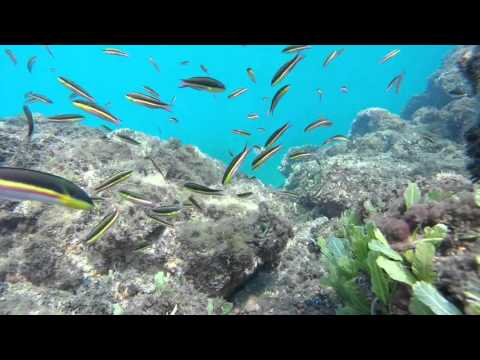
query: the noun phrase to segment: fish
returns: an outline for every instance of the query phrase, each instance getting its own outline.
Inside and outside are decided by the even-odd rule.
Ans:
[[[427,134],[420,134],[421,138],[422,138],[427,141],[431,143],[435,143],[434,139],[430,136]]]
[[[186,65],[190,63],[190,61],[188,60],[183,60],[185,61],[181,61],[180,64],[182,65]]]
[[[208,74],[208,70],[202,63],[200,66],[201,70],[205,72],[207,74]]]
[[[265,96],[261,98],[263,99],[261,100],[266,101],[270,99],[270,97],[266,96]]]
[[[146,216],[158,223],[159,223],[167,227],[174,227],[174,224],[171,223],[164,220],[158,216],[154,214],[150,213],[146,213]]]
[[[100,128],[107,132],[108,134],[108,132],[112,132],[114,130],[109,127],[105,125],[101,125]]]
[[[247,115],[247,119],[252,120],[260,119],[259,118],[260,116],[258,114],[254,113],[253,114],[249,114]]]
[[[195,198],[192,195],[188,197],[188,199],[193,205],[194,206],[201,212],[203,212],[203,209],[201,205],[197,202]]]
[[[400,49],[394,49],[388,53],[380,60],[380,64],[383,64],[389,61],[395,57],[400,53]]]
[[[332,126],[333,123],[327,119],[322,118],[320,119],[315,121],[311,123],[305,127],[304,132],[308,132],[320,127],[328,127]]]
[[[294,68],[300,61],[304,59],[305,58],[301,55],[297,54],[294,58],[283,65],[280,68],[274,75],[271,81],[271,86],[274,86],[281,82]]]
[[[160,95],[152,88],[146,85],[143,86],[146,91],[151,95],[160,100]]]
[[[10,58],[14,65],[18,64],[17,63],[17,59],[14,53],[9,49],[5,49],[5,51],[6,55]]]
[[[287,47],[282,50],[282,53],[291,53],[298,52],[304,50],[310,49],[312,47],[309,45],[292,45]]]
[[[117,174],[109,178],[101,183],[101,184],[94,188],[94,191],[97,193],[108,189],[124,181],[128,178],[133,174],[133,170],[128,170],[130,171],[125,171]]]
[[[120,120],[105,109],[96,104],[92,102],[80,100],[75,100],[71,103],[75,106],[89,113],[112,123],[116,125],[118,125],[122,122]]]
[[[103,50],[104,53],[110,55],[114,55],[123,57],[127,57],[129,56],[128,53],[125,52],[118,49],[112,48],[107,48]]]
[[[247,68],[246,72],[250,79],[253,83],[256,83],[256,77],[254,72],[252,68]]]
[[[237,197],[242,198],[246,198],[251,196],[252,194],[253,196],[253,192],[247,192],[243,193],[240,193],[236,195]]]
[[[154,68],[157,72],[160,72],[160,70],[159,66],[153,57],[149,57],[149,61],[150,63]]]
[[[344,86],[341,87],[340,90],[342,93],[347,93],[349,92],[349,88],[348,87],[344,85]]]
[[[175,117],[170,117],[169,121],[173,123],[177,123],[180,121]]]
[[[261,132],[265,132],[266,130],[267,129],[260,127],[262,128],[257,128],[257,131]]]
[[[228,94],[228,99],[231,99],[239,96],[244,93],[248,91],[248,89],[246,88],[242,88],[238,89],[233,92],[229,95]]]
[[[63,115],[58,115],[47,117],[48,121],[48,122],[55,123],[73,123],[78,122],[84,120],[84,116],[75,114],[61,114]]]
[[[83,97],[92,102],[95,102],[95,99],[85,90],[77,84],[72,81],[67,79],[64,77],[59,76],[57,79],[60,83],[79,96]]]
[[[51,57],[54,58],[54,56],[49,46],[48,45],[44,45],[45,48]]]
[[[395,85],[395,90],[397,94],[400,92],[400,88],[403,81],[404,75],[405,74],[403,71],[402,73],[396,76],[391,80],[387,86],[387,91],[390,91]]]
[[[235,134],[247,137],[252,135],[250,134],[252,133],[242,130],[234,129],[236,130],[232,130],[232,133]]]
[[[153,109],[162,109],[166,111],[171,112],[170,105],[159,100],[159,99],[150,96],[137,93],[130,93],[126,95],[127,99],[137,104]]]
[[[236,174],[247,157],[250,151],[247,147],[246,145],[243,150],[237,155],[234,157],[226,169],[222,179],[222,185],[226,186],[232,182],[233,178]]]
[[[85,241],[87,245],[92,245],[94,244],[105,235],[108,230],[113,226],[118,219],[119,215],[119,210],[115,208],[114,211],[103,218],[98,225],[96,225],[94,229],[86,236]]]
[[[24,113],[28,123],[28,128],[27,141],[29,142],[31,139],[34,129],[34,122],[32,114],[28,106],[24,105],[23,108]]]
[[[32,73],[33,67],[36,62],[37,58],[36,56],[33,56],[28,60],[27,64],[27,68],[30,73]]]
[[[149,206],[152,207],[156,205],[153,201],[149,200],[142,195],[134,192],[123,190],[118,191],[118,192],[121,197],[133,203],[145,206]]]
[[[188,182],[183,185],[186,189],[191,191],[194,192],[205,195],[215,195],[219,196],[223,195],[223,190],[219,189],[212,189],[202,185],[191,182]]]
[[[279,195],[283,195],[288,196],[293,198],[297,198],[301,197],[297,194],[293,192],[287,191],[278,191],[277,194]]]
[[[86,192],[72,182],[58,176],[42,172],[27,169],[6,167],[0,167],[0,198],[13,201],[21,201],[25,200],[36,201],[60,205],[74,209],[85,210],[91,209],[94,205],[93,201]]]
[[[175,104],[176,100],[176,96],[173,96],[171,101],[170,104],[172,106]]]
[[[256,170],[257,169],[278,152],[281,150],[282,145],[278,145],[274,147],[266,150],[265,150],[254,159],[251,165],[252,170]]]
[[[321,89],[317,89],[316,92],[317,94],[320,98],[321,100],[323,97],[323,91]]]
[[[133,145],[140,146],[141,144],[141,143],[130,137],[124,134],[115,133],[115,136],[119,138],[120,139],[125,142]]]
[[[279,102],[284,95],[289,91],[290,87],[290,85],[285,85],[277,91],[272,100],[269,112],[272,115]]]
[[[161,174],[164,179],[165,177],[165,175],[164,174],[158,165],[153,159],[154,158],[148,157],[147,157],[152,163],[155,169]]]
[[[343,47],[342,49],[336,50],[329,54],[326,58],[323,64],[323,66],[324,68],[328,66],[331,62],[340,56],[344,51]]]
[[[288,155],[288,159],[291,160],[295,160],[300,159],[305,157],[309,157],[313,155],[313,153],[309,151],[295,151],[297,152],[293,152]]]
[[[71,95],[70,93],[69,99],[73,100],[74,98],[78,97],[78,94],[74,93],[72,93]]]
[[[272,133],[272,134],[267,140],[264,146],[264,148],[267,148],[274,144],[276,142],[277,142],[280,137],[287,131],[290,126],[288,122],[281,127]]]
[[[259,154],[263,151],[263,148],[257,145],[253,145],[254,152],[258,155]]]
[[[24,95],[27,97],[27,101],[31,103],[32,102],[42,102],[48,104],[53,104],[53,101],[47,97],[43,95],[31,92],[28,93]]]
[[[210,77],[194,77],[182,80],[182,82],[179,87],[181,88],[188,87],[197,90],[202,90],[214,93],[219,93],[225,91],[225,85],[219,81]]]
[[[236,156],[232,153],[232,151],[231,150],[228,150],[229,155],[232,157]]]
[[[183,208],[181,207],[183,206],[178,206],[172,205],[174,206],[165,206],[159,207],[152,209],[152,213],[153,211],[156,215],[163,216],[174,216],[179,214]]]
[[[325,140],[324,145],[329,144],[336,141],[343,141],[345,142],[350,140],[349,138],[342,135],[335,135],[335,136],[328,138],[330,139]]]

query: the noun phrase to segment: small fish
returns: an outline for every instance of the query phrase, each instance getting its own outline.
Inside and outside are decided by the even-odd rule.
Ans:
[[[197,90],[201,90],[210,92],[217,93],[225,91],[225,85],[219,81],[215,79],[208,77],[193,77],[191,78],[182,80],[182,82],[179,87],[181,88],[188,87]]]
[[[309,49],[312,47],[309,45],[292,45],[287,47],[282,50],[282,53],[291,53],[300,52],[300,51]]]
[[[17,63],[17,59],[14,53],[9,49],[5,49],[5,51],[6,55],[10,58],[14,65],[18,64]]]
[[[133,145],[140,146],[141,144],[141,143],[130,137],[124,134],[115,133],[115,136],[119,138],[120,139],[125,142]]]
[[[347,93],[349,92],[349,88],[348,87],[344,85],[344,87],[343,85],[340,89],[341,92],[346,94]]]
[[[80,100],[75,100],[71,103],[75,106],[85,111],[103,119],[112,123],[116,125],[119,125],[121,121],[116,117],[107,111],[107,110],[92,102]]]
[[[260,132],[265,132],[266,130],[267,129],[260,127],[262,128],[257,128],[257,131]]]
[[[51,57],[54,58],[54,56],[49,46],[48,45],[44,45],[45,48]]]
[[[390,91],[395,85],[395,89],[397,94],[400,92],[400,88],[404,78],[405,73],[403,71],[402,73],[396,76],[391,80],[387,86],[387,91]]]
[[[164,220],[158,216],[154,214],[150,213],[146,213],[146,216],[158,223],[159,223],[167,227],[169,227],[173,228],[174,226],[175,225],[171,223]]]
[[[261,100],[266,101],[270,99],[270,97],[266,96],[265,96],[261,98],[263,99]]]
[[[306,126],[306,127],[304,130],[304,132],[308,132],[320,127],[328,127],[332,126],[333,123],[331,121],[322,118],[313,122]]]
[[[309,151],[295,151],[297,152],[292,152],[292,153],[288,155],[288,159],[291,160],[295,160],[300,159],[305,157],[309,157],[313,155],[313,153]]]
[[[197,202],[195,198],[191,195],[188,199],[197,209],[198,210],[201,212],[203,212],[203,209],[201,205]]]
[[[173,96],[171,102],[170,101],[170,106],[173,106],[175,104],[176,100],[176,96]]]
[[[328,139],[323,143],[324,145],[332,143],[337,141],[341,141],[346,142],[350,140],[349,138],[342,135],[336,135],[332,137],[331,137]]]
[[[323,97],[323,91],[321,89],[317,89],[316,92],[320,99],[324,98]]]
[[[133,170],[129,170],[129,171],[122,172],[115,175],[109,178],[96,187],[94,190],[97,193],[108,189],[124,181],[128,178],[133,174]]]
[[[269,147],[279,140],[280,137],[287,131],[290,126],[288,122],[281,127],[272,133],[272,134],[267,140],[264,146],[264,148],[268,148]]]
[[[108,134],[108,132],[112,132],[114,130],[109,127],[105,125],[101,125],[100,128],[107,132]]]
[[[253,161],[251,165],[252,170],[255,170],[265,163],[265,162],[281,150],[282,145],[278,145],[274,147],[266,150],[257,156]]]
[[[32,73],[33,67],[36,62],[37,58],[38,57],[34,56],[30,58],[27,63],[27,68],[30,73]]]
[[[185,61],[181,61],[180,64],[183,65],[187,65],[191,62],[188,60],[183,60]]]
[[[164,179],[165,177],[165,175],[164,174],[158,165],[153,159],[154,158],[148,157],[146,158],[149,159],[152,163],[155,169],[161,174]]]
[[[248,89],[246,88],[242,88],[238,89],[233,92],[229,95],[228,94],[228,99],[231,99],[239,96],[244,93],[248,91]]]
[[[383,64],[387,62],[395,57],[400,53],[400,49],[394,49],[387,54],[381,59],[380,64]]]
[[[33,134],[34,128],[34,122],[32,114],[28,106],[24,105],[23,108],[24,113],[28,123],[28,129],[27,140],[29,143]]]
[[[229,155],[232,157],[236,156],[232,153],[232,151],[231,150],[228,150]]]
[[[208,70],[202,63],[200,66],[201,70],[205,72],[207,74],[208,74]]]
[[[164,207],[159,207],[152,209],[152,213],[153,211],[156,215],[163,216],[174,216],[179,214],[183,208],[180,206],[162,206]]]
[[[137,193],[124,190],[121,190],[118,192],[121,197],[133,203],[145,206],[153,207],[155,204],[153,201],[149,200],[144,196],[140,194]]]
[[[269,112],[272,115],[279,102],[284,95],[289,91],[290,87],[290,85],[285,85],[277,91],[272,100]]]
[[[176,123],[175,124],[179,122],[179,120],[175,117],[170,117],[169,121],[172,123]]]
[[[288,196],[293,198],[298,199],[300,196],[297,194],[293,192],[287,191],[278,191],[277,194],[282,195]]]
[[[48,122],[55,123],[73,123],[78,122],[84,120],[84,116],[75,114],[65,114],[63,115],[59,115],[47,117],[48,121]]]
[[[260,116],[258,114],[255,113],[247,115],[247,119],[252,120],[260,119],[259,118]]]
[[[128,53],[125,52],[118,49],[112,48],[107,48],[103,50],[104,53],[110,55],[114,55],[123,57],[127,57],[129,56]]]
[[[271,86],[274,86],[281,82],[294,68],[300,61],[304,59],[304,57],[298,54],[294,57],[294,58],[286,63],[280,67],[280,69],[276,72],[271,81]]]
[[[153,57],[149,57],[149,61],[150,63],[154,68],[157,72],[160,72],[160,70],[159,66]]]
[[[71,95],[70,93],[69,99],[73,100],[74,99],[79,96],[77,95],[79,94],[73,93]]]
[[[94,244],[105,235],[108,230],[113,226],[118,219],[119,215],[119,210],[114,208],[114,211],[103,218],[100,222],[86,237],[85,241],[87,245],[92,245]]]
[[[212,189],[202,185],[191,182],[188,182],[184,184],[185,189],[190,190],[190,191],[205,195],[219,195],[217,196],[223,195],[222,190],[220,189]]]
[[[342,49],[336,50],[329,54],[325,60],[323,64],[323,66],[324,68],[329,65],[332,61],[339,57],[344,51],[343,47]]]
[[[246,198],[251,196],[252,194],[253,196],[253,192],[247,192],[243,193],[240,193],[236,195],[237,197],[242,198]]]
[[[237,155],[234,157],[226,169],[226,170],[222,179],[222,185],[226,186],[226,185],[230,184],[236,174],[245,160],[249,153],[249,150],[246,145],[243,150]]]
[[[254,145],[253,147],[254,151],[257,155],[261,153],[264,149],[261,147],[257,145]]]
[[[28,93],[24,95],[27,97],[27,102],[42,102],[48,104],[53,104],[53,101],[51,100],[47,97],[43,95],[31,92]]]
[[[256,77],[254,72],[252,68],[247,68],[247,74],[252,82],[255,83],[256,83]]]
[[[152,88],[146,85],[143,86],[146,91],[151,95],[156,98],[160,100],[160,95]]]
[[[434,143],[435,143],[434,139],[430,136],[427,134],[420,134],[421,138],[422,138],[427,141],[433,144]]]
[[[72,81],[60,76],[57,79],[59,82],[70,90],[75,94],[84,98],[92,102],[95,102],[95,100],[90,94],[77,84]]]
[[[231,133],[247,137],[251,136],[251,133],[248,132],[243,130],[238,130],[236,129],[231,131],[233,132]]]
[[[127,99],[137,104],[153,109],[162,109],[166,111],[171,112],[170,105],[165,103],[154,97],[137,93],[130,93],[126,95]]]
[[[71,208],[84,210],[90,209],[94,206],[93,202],[87,193],[75,184],[63,178],[50,174],[26,169],[16,168],[0,167],[0,198],[5,200],[18,201],[30,200],[61,205]]]

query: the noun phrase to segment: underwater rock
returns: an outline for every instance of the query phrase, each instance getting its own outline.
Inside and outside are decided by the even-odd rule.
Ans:
[[[352,128],[351,133],[353,137],[365,135],[367,133],[385,130],[389,129],[394,130],[399,130],[405,127],[405,124],[399,116],[391,113],[387,110],[379,108],[369,108],[358,113],[352,124]]]

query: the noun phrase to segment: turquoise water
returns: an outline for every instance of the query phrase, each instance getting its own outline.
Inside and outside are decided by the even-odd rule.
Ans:
[[[196,45],[192,46],[117,46],[102,45],[88,46],[52,45],[53,59],[44,46],[27,46],[1,46],[0,65],[0,117],[21,115],[25,92],[32,91],[53,99],[54,104],[34,103],[30,105],[32,112],[47,115],[74,113],[87,115],[84,124],[91,126],[112,125],[85,113],[73,106],[69,97],[71,92],[57,81],[57,76],[63,76],[83,87],[103,106],[111,102],[108,110],[122,121],[121,127],[127,127],[166,139],[173,137],[178,138],[184,143],[196,145],[204,152],[228,164],[231,158],[227,150],[238,153],[246,143],[262,145],[272,132],[288,121],[292,126],[277,143],[283,144],[283,150],[256,171],[251,171],[249,165],[255,154],[250,154],[249,163],[242,167],[243,171],[275,186],[281,186],[284,180],[278,169],[281,159],[291,145],[320,144],[329,137],[338,134],[348,134],[353,120],[358,112],[369,107],[382,107],[399,114],[410,98],[424,90],[429,76],[438,68],[446,54],[452,50],[453,46],[432,46],[362,45],[348,46],[316,45],[302,53],[306,58],[279,84],[272,88],[270,81],[280,66],[294,56],[280,52],[287,45],[251,46]],[[158,109],[151,109],[137,105],[125,99],[126,93],[143,91],[143,85],[148,85],[157,91],[163,101],[168,102],[176,95],[176,102],[171,113]],[[210,76],[226,84],[226,92],[215,94],[179,87],[181,79],[197,76],[207,76],[200,68],[200,63],[207,67]],[[272,117],[267,115],[271,99],[277,90],[287,83],[292,87],[278,105]],[[334,126],[303,133],[304,126],[321,117],[325,117],[334,122]],[[402,72],[406,73],[400,93],[386,92],[386,87],[392,78]],[[345,48],[344,53],[326,68],[321,65],[328,54],[339,48]],[[106,55],[101,51],[108,47],[116,47],[130,54],[128,58]],[[380,58],[395,48],[402,50],[398,56],[385,64],[379,64]],[[227,99],[228,94],[241,87],[247,87],[250,91],[234,99]],[[234,129],[246,130],[253,134],[249,139],[230,133]],[[38,58],[31,75],[26,65],[29,58],[35,54]],[[6,48],[11,49],[17,58],[18,63],[15,67],[4,52]],[[254,85],[245,73],[248,67],[253,68],[258,82]],[[148,60],[152,56],[160,67],[160,72],[156,71]],[[257,120],[247,120],[249,113],[258,113],[261,117]],[[350,89],[347,94],[341,92],[340,87],[345,85]],[[172,115],[180,121],[176,124],[168,121]],[[324,94],[321,100],[315,89],[321,89]],[[179,65],[182,60],[190,60],[189,65]],[[256,131],[260,127],[267,129],[264,133]],[[261,100],[266,95],[270,100]]]

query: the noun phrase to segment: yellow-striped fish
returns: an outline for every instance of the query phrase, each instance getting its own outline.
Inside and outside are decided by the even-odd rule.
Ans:
[[[297,151],[293,152],[288,155],[288,159],[291,160],[295,160],[300,159],[305,157],[309,157],[312,156],[313,153],[309,151]]]
[[[269,159],[281,150],[282,145],[278,145],[274,147],[266,150],[257,156],[253,161],[251,165],[252,170],[256,170],[257,169],[262,165]]]
[[[344,51],[343,47],[342,49],[336,50],[329,54],[325,60],[323,64],[323,66],[324,68],[328,66],[331,62],[340,56]]]
[[[145,106],[149,108],[156,109],[162,109],[166,111],[171,112],[170,105],[161,101],[157,98],[152,97],[150,96],[137,93],[130,93],[126,95],[127,99],[137,104]]]
[[[282,53],[291,53],[300,52],[300,51],[309,49],[312,47],[309,45],[292,45],[287,47],[282,50]]]
[[[96,104],[92,102],[80,100],[75,100],[71,103],[75,106],[91,114],[101,118],[112,123],[116,125],[119,125],[121,121],[105,109]]]
[[[400,52],[400,49],[394,49],[387,54],[380,60],[380,64],[383,64],[397,56]]]
[[[226,170],[222,179],[222,184],[225,186],[231,183],[232,180],[240,168],[249,153],[249,150],[246,145],[243,150],[238,155],[234,157],[229,165]]]
[[[329,127],[333,125],[333,123],[327,119],[322,118],[311,123],[305,127],[304,132],[308,132],[320,127]]]
[[[129,170],[129,171],[122,172],[117,174],[106,180],[99,185],[93,190],[97,193],[98,193],[105,190],[110,188],[124,181],[128,178],[133,174],[133,170]]]
[[[304,59],[304,57],[298,54],[294,57],[294,58],[286,63],[276,72],[271,81],[271,86],[274,86],[281,82],[294,68],[300,61]]]
[[[119,215],[119,210],[115,208],[112,213],[104,217],[101,221],[86,237],[85,241],[87,245],[92,245],[102,238],[106,233],[115,223],[118,219]]]
[[[290,127],[289,123],[287,123],[281,127],[272,133],[273,134],[269,137],[264,146],[264,148],[267,148],[274,144],[286,131]]]
[[[235,134],[247,137],[251,136],[251,133],[243,130],[234,129],[236,130],[232,130],[232,133]]]
[[[350,140],[349,138],[342,135],[336,135],[332,137],[331,137],[324,142],[323,144],[329,144],[335,142],[341,141],[342,142],[346,142]]]
[[[47,117],[48,121],[48,122],[55,123],[73,123],[78,122],[84,120],[84,116],[75,114],[64,114],[60,115],[59,115]]]
[[[290,85],[285,85],[277,91],[272,100],[269,112],[272,115],[279,102],[284,95],[289,91],[290,87]]]
[[[255,113],[253,114],[246,115],[248,116],[246,117],[250,120],[254,120],[259,119],[259,115]]]
[[[77,84],[72,81],[60,76],[57,79],[60,83],[76,94],[87,99],[92,102],[95,102],[95,99],[85,90]]]
[[[104,53],[110,55],[114,55],[123,57],[127,57],[129,56],[128,53],[125,52],[115,48],[107,48],[103,50]]]
[[[246,88],[242,88],[238,89],[233,92],[229,95],[228,94],[228,99],[231,99],[239,96],[244,93],[248,91],[248,89]]]

